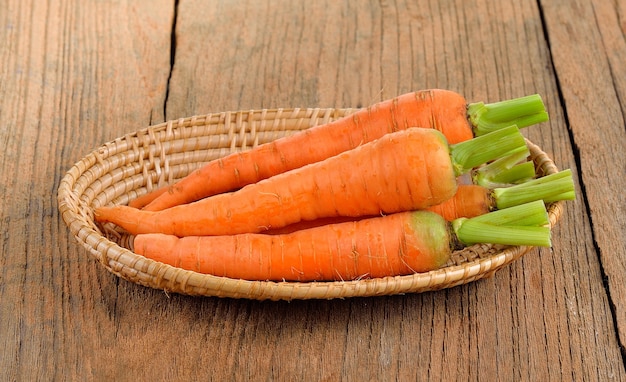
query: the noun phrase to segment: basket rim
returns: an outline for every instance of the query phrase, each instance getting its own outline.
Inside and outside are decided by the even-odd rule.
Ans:
[[[534,247],[510,246],[497,249],[495,253],[460,264],[455,264],[427,272],[401,276],[344,281],[288,282],[240,280],[188,271],[155,261],[136,254],[130,249],[106,237],[93,222],[93,211],[80,200],[88,186],[80,187],[80,194],[75,191],[76,185],[112,152],[110,148],[119,147],[122,139],[140,139],[144,136],[156,137],[160,133],[171,140],[177,128],[191,125],[214,118],[215,114],[195,116],[150,126],[104,144],[75,163],[61,179],[58,189],[58,207],[63,220],[76,240],[110,272],[129,281],[145,286],[178,294],[268,300],[325,299],[416,293],[448,288],[478,280],[493,275],[497,270],[521,257]],[[305,119],[309,116],[336,114],[340,116],[349,114],[356,109],[321,108],[317,109],[269,109],[219,113],[230,118],[230,113],[260,114],[266,118],[276,118],[281,115],[293,116],[304,111]],[[549,172],[559,171],[551,160],[537,145],[526,139],[533,157],[541,157]],[[551,227],[555,226],[561,216],[564,202],[548,203],[548,211]]]

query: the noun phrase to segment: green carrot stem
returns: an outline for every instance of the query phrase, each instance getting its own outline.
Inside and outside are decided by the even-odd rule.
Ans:
[[[501,209],[522,204],[536,200],[542,200],[545,202],[553,202],[559,200],[571,200],[575,197],[574,190],[574,185],[571,170],[567,169],[547,176],[531,180],[514,186],[508,187],[497,188],[492,191],[495,199],[497,208]]]
[[[468,245],[479,243],[501,244],[504,245],[536,246],[551,247],[550,229],[547,227],[525,226],[495,226],[488,224],[477,222],[472,222],[471,219],[460,223],[454,230],[458,238],[463,244]]]
[[[542,98],[537,94],[527,96],[488,104],[480,102],[468,104],[468,117],[474,129],[475,136],[479,136],[514,124],[521,128],[549,120]]]
[[[457,176],[467,173],[473,168],[491,161],[501,158],[514,151],[527,146],[524,138],[517,127],[513,125],[457,144],[450,145],[450,152],[454,165],[455,171]]]
[[[494,174],[491,177],[483,179],[484,185],[490,188],[502,187],[506,185],[510,185],[517,184],[529,181],[536,176],[535,167],[533,162],[524,162],[516,165],[509,169],[502,170],[501,172]]]
[[[544,226],[549,224],[549,216],[544,201],[540,200],[536,200],[531,202],[520,205],[498,210],[472,218],[473,221],[500,226]]]
[[[478,168],[472,174],[473,183],[489,188],[494,188],[517,183],[529,180],[536,176],[534,164],[525,160],[530,153],[528,147],[524,146],[499,159]]]
[[[572,192],[566,192],[562,194],[555,195],[551,197],[548,197],[544,198],[544,202],[549,203],[564,200],[574,200],[575,198],[575,191],[570,191]]]
[[[551,246],[551,232],[547,223],[549,219],[545,205],[542,201],[537,201],[503,210],[492,212],[473,218],[462,218],[452,221],[452,228],[458,240],[465,245],[480,243],[502,244],[506,245]]]

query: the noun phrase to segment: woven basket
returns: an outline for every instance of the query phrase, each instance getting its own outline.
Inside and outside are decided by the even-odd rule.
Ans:
[[[446,266],[430,272],[404,276],[336,282],[285,282],[251,281],[212,276],[184,270],[144,258],[131,251],[129,236],[121,231],[94,223],[93,208],[109,204],[126,204],[131,200],[165,184],[174,182],[209,161],[239,150],[243,150],[352,113],[355,109],[275,109],[217,113],[181,119],[149,127],[107,143],[77,162],[66,174],[61,181],[58,192],[59,209],[65,222],[80,244],[109,271],[122,278],[141,285],[181,294],[256,299],[261,300],[324,299],[414,293],[448,288],[491,276],[499,269],[524,255],[533,247],[486,245],[475,245],[454,253]],[[548,156],[532,143],[528,143],[539,176],[558,172],[557,168]],[[548,204],[548,209],[551,225],[555,225],[562,212],[562,202]]]

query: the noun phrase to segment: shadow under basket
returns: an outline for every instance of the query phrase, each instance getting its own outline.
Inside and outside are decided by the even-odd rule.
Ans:
[[[179,294],[267,300],[324,299],[416,293],[453,287],[491,276],[498,270],[528,252],[533,247],[490,245],[476,245],[454,252],[449,262],[442,268],[428,272],[402,276],[346,281],[320,282],[281,282],[240,280],[213,276],[185,270],[151,260],[132,252],[129,235],[111,226],[103,226],[94,222],[93,212],[96,207],[112,204],[124,204],[161,186],[173,183],[207,162],[234,152],[244,150],[350,114],[357,109],[316,109],[281,109],[226,112],[190,117],[155,125],[106,143],[76,163],[62,178],[58,191],[58,202],[62,218],[79,243],[109,271],[122,278],[141,285]],[[527,142],[539,177],[559,171],[551,159],[535,144]],[[547,204],[551,227],[556,224],[562,212],[563,202]]]

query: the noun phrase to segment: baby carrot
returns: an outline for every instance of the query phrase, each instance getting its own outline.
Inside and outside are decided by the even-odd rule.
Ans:
[[[333,216],[358,216],[384,214],[426,208],[453,197],[457,189],[456,175],[469,171],[478,164],[494,159],[526,143],[518,129],[512,126],[454,145],[448,145],[443,135],[435,129],[412,128],[386,135],[379,139],[325,160],[299,168],[247,186],[237,191],[213,196],[193,203],[177,206],[158,212],[140,210],[125,206],[101,207],[95,210],[95,219],[100,222],[112,222],[133,234],[159,232],[180,236],[197,235],[218,235],[264,231],[289,225],[301,221]]]
[[[547,214],[543,203],[521,206],[526,212],[516,212],[493,220],[509,220],[508,224],[497,225],[490,224],[488,215],[481,222],[470,219],[459,220],[451,224],[438,215],[428,211],[405,212],[384,216],[317,227],[283,235],[247,234],[219,236],[191,236],[180,238],[172,235],[158,234],[141,234],[134,237],[134,251],[148,258],[177,267],[202,273],[247,280],[306,281],[354,280],[358,279],[405,275],[437,269],[446,263],[453,251],[473,242],[490,242],[508,245],[529,245],[550,246],[550,229],[542,226],[547,220]],[[517,225],[509,219],[517,215],[524,216],[528,225]]]
[[[436,128],[442,132],[450,144],[458,143],[503,127],[515,125],[522,128],[548,119],[543,102],[538,94],[489,104],[480,102],[468,104],[460,94],[447,90],[433,89],[408,93],[378,103],[335,121],[308,129],[290,136],[276,140],[247,151],[235,153],[208,163],[167,188],[167,192],[162,192],[143,209],[154,211],[195,201],[205,197],[234,190],[274,175],[325,159],[379,138],[388,133],[412,127]]]

